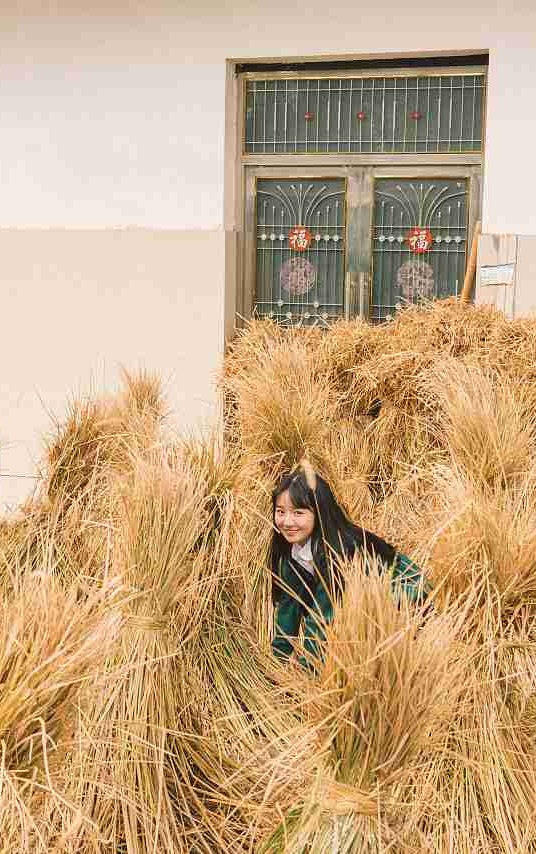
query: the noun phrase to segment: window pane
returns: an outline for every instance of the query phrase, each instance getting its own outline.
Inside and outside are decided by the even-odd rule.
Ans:
[[[428,300],[445,298],[458,293],[462,287],[465,268],[467,230],[467,197],[468,189],[466,180],[377,179],[375,186],[374,229],[373,234],[373,279],[371,309],[371,319],[377,321],[388,319],[402,306]]]
[[[258,316],[271,317],[287,325],[320,323],[325,324],[344,315],[345,179],[309,180],[259,179],[257,183],[256,196],[256,285],[255,312]]]
[[[442,153],[478,152],[482,150],[483,114],[485,75],[480,73],[468,75],[348,78],[249,80],[246,85],[245,149],[247,153]]]

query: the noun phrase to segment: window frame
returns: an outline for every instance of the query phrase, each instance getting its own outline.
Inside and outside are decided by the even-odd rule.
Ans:
[[[444,65],[405,67],[401,58],[399,67],[382,67],[382,59],[377,56],[378,68],[360,68],[358,57],[348,60],[356,62],[355,67],[333,69],[325,59],[325,67],[311,71],[310,67],[291,70],[265,70],[267,63],[281,63],[282,59],[258,60],[265,65],[261,71],[239,70],[245,60],[227,60],[225,183],[224,216],[226,268],[225,275],[224,327],[226,341],[233,336],[236,328],[242,326],[250,319],[254,296],[254,266],[251,261],[252,234],[248,232],[248,224],[254,221],[254,195],[250,190],[252,175],[282,172],[281,176],[290,174],[285,170],[294,169],[301,174],[340,174],[338,170],[362,168],[363,190],[369,200],[371,225],[374,200],[374,179],[380,177],[463,177],[469,180],[469,205],[467,242],[469,247],[476,223],[481,217],[482,171],[485,155],[487,122],[488,72],[487,64],[449,65],[447,58]],[[364,77],[423,76],[451,76],[483,73],[485,80],[482,125],[482,150],[478,152],[407,153],[277,153],[257,154],[245,152],[246,82],[250,80],[276,79]],[[357,270],[346,269],[346,292],[348,296],[348,315],[369,316],[372,248],[370,242],[368,248],[361,251]],[[364,230],[366,216],[362,212],[359,228]],[[303,58],[290,60],[298,65],[308,60]]]

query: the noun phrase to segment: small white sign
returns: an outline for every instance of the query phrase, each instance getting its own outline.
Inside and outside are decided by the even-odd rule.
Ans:
[[[487,266],[481,266],[480,271],[480,286],[511,285],[514,283],[515,266],[514,262],[509,264]]]

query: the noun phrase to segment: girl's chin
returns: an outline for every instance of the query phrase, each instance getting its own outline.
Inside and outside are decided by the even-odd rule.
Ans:
[[[288,543],[297,544],[301,545],[306,542],[306,538],[297,534],[291,535],[283,534],[284,538]]]

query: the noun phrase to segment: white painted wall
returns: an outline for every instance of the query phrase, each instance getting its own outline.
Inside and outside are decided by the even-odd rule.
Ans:
[[[526,24],[532,28],[530,33],[521,33],[515,43],[499,44],[490,54],[483,206],[483,230],[492,233],[516,233],[526,235],[536,235],[536,206],[533,201],[536,190],[536,180],[534,176],[534,141],[536,137],[536,114],[530,105],[534,103],[536,92],[536,4],[531,23]],[[529,34],[535,43],[531,46],[524,43]],[[515,37],[504,34],[504,40]]]
[[[236,0],[229,6],[220,0],[95,0],[90,4],[74,0],[2,0],[0,19],[0,280],[2,331],[0,338],[0,473],[31,475],[49,408],[59,415],[68,394],[94,382],[113,383],[117,362],[146,364],[163,372],[180,422],[189,424],[215,410],[216,398],[211,381],[223,348],[224,241],[223,214],[225,59],[231,57],[294,56],[491,50],[484,194],[484,230],[536,234],[532,158],[536,128],[536,114],[532,108],[536,89],[535,12],[531,1],[450,0],[440,5],[425,0],[386,0],[382,3],[315,0],[290,5],[285,1]],[[0,501],[15,500],[25,491],[17,479],[0,478]]]
[[[339,0],[309,0],[303,4],[275,0],[268,5],[257,0],[236,0],[228,10],[220,0],[168,3],[158,0],[110,4],[108,14],[76,12],[76,2],[58,2],[47,15],[41,0],[17,4],[19,15],[9,14],[9,0],[3,0],[0,24],[0,117],[0,227],[38,227],[101,228],[130,225],[177,229],[209,229],[222,227],[225,58],[234,57],[474,50],[491,50],[485,189],[484,229],[536,233],[536,213],[532,195],[524,191],[536,131],[536,115],[531,108],[536,87],[536,6],[529,0],[490,4],[487,0],[455,0],[433,5],[425,0],[387,0],[378,4]]]

